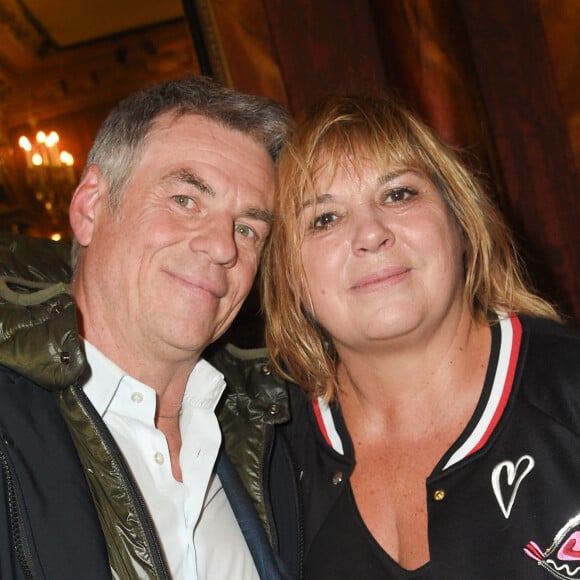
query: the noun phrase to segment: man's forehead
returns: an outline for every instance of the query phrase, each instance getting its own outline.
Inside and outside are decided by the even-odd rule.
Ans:
[[[232,148],[238,143],[238,152],[246,156],[251,156],[262,164],[274,173],[274,161],[265,145],[250,133],[227,126],[219,121],[197,113],[186,113],[166,112],[159,116],[149,130],[147,140],[156,142],[158,137],[163,138],[163,134],[172,135],[177,132],[194,143],[198,141],[200,145],[205,144],[211,146],[217,142],[221,143],[226,147],[232,143]]]
[[[160,130],[169,130],[187,125],[197,130],[192,135],[200,134],[219,135],[225,133],[238,136],[251,142],[257,147],[263,148],[266,152],[266,147],[251,134],[227,125],[219,120],[203,114],[191,111],[182,112],[178,111],[168,111],[159,115],[152,124],[151,131]]]

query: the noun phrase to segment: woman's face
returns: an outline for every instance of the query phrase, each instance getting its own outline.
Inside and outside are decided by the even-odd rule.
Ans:
[[[366,352],[375,345],[401,344],[401,340],[416,340],[436,330],[448,314],[461,312],[467,305],[463,297],[463,242],[459,230],[440,193],[425,175],[414,170],[394,168],[386,172],[377,170],[374,163],[356,160],[356,169],[349,160],[343,160],[334,175],[320,174],[315,199],[306,200],[299,219],[304,233],[301,255],[306,281],[305,304],[328,333],[339,353],[345,349]]]

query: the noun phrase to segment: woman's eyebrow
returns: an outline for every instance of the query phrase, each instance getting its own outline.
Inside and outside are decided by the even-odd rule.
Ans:
[[[418,175],[418,171],[408,168],[403,169],[383,174],[377,178],[377,183],[380,185],[384,185],[408,173],[415,175]],[[331,193],[324,193],[304,200],[302,206],[302,210],[312,206],[331,201],[335,198]]]
[[[396,179],[408,173],[416,176],[420,173],[410,168],[406,168],[400,170],[387,173],[378,177],[377,182],[382,185],[387,184]]]
[[[305,200],[302,205],[302,209],[305,209],[314,205],[330,201],[334,199],[333,195],[329,193],[324,193],[326,194],[321,194],[316,196],[316,197]]]

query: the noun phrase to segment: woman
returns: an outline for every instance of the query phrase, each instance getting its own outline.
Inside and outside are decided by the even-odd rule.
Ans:
[[[471,173],[427,127],[390,98],[330,97],[312,110],[301,123],[281,156],[276,214],[283,217],[275,225],[262,267],[268,348],[278,369],[302,388],[292,390],[293,420],[282,432],[294,456],[302,510],[304,576],[308,579],[372,580],[382,578],[460,580],[580,578],[580,453],[580,337],[561,326],[555,309],[531,290],[505,223]]]

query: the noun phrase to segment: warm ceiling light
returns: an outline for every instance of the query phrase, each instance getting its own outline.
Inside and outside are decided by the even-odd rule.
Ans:
[[[74,164],[74,159],[72,155],[68,152],[64,150],[60,152],[60,160],[63,165],[68,166],[73,166]]]
[[[20,147],[26,151],[31,151],[32,149],[32,145],[29,139],[25,136],[21,136],[19,139],[18,143]]]
[[[55,131],[51,131],[45,139],[45,144],[47,147],[51,147],[55,145],[55,144],[59,142],[59,136],[57,132]]]

